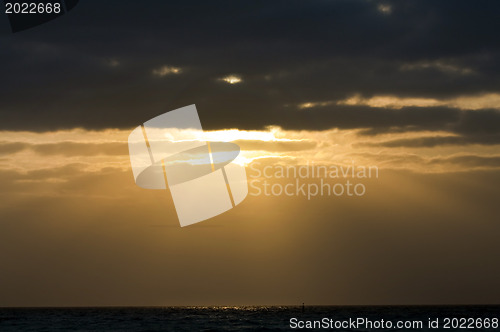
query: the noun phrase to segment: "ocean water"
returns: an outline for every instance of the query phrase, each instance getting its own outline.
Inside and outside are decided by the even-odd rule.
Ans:
[[[175,331],[279,331],[302,330],[371,331],[496,331],[500,330],[494,323],[500,316],[500,306],[304,306],[248,306],[244,307],[138,307],[58,308],[0,308],[0,332],[21,331]],[[314,324],[314,320],[322,323],[325,319],[333,325],[325,326],[314,329],[299,328],[299,324]],[[403,327],[399,328],[394,325],[398,322],[413,324],[420,321],[423,326]],[[438,319],[439,328],[429,328],[428,323]],[[364,325],[353,326],[351,322],[364,319]],[[444,329],[444,322],[449,318],[449,328]],[[386,323],[391,322],[394,326],[380,325],[382,320]],[[334,322],[345,325],[335,327]],[[296,325],[289,323],[295,318]]]

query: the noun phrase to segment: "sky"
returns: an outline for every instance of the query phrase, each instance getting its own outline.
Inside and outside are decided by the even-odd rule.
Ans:
[[[498,201],[500,178],[500,75],[498,34],[500,3],[493,1],[209,1],[87,1],[80,2],[72,11],[48,23],[16,33],[0,30],[0,306],[257,305],[306,304],[498,304],[500,289]],[[248,198],[232,210],[201,223],[180,228],[169,190],[145,190],[134,184],[126,139],[134,128],[159,114],[195,103],[208,141],[231,141],[241,146],[240,161],[245,166],[250,186]],[[283,186],[295,182],[296,178],[264,177],[264,169],[315,167],[377,167],[376,178],[324,178],[329,184],[362,183],[364,195],[317,195],[313,197],[256,194],[265,182]],[[322,179],[299,179],[307,185]]]

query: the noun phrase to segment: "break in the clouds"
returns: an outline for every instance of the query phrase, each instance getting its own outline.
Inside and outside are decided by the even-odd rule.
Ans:
[[[441,71],[445,73],[463,75],[471,75],[476,74],[474,70],[470,68],[461,66],[448,61],[441,59],[430,61],[420,61],[413,63],[406,63],[401,65],[400,69],[404,71],[415,71],[434,70]]]
[[[381,13],[386,14],[388,15],[392,13],[392,6],[388,4],[384,4],[382,3],[378,5],[377,8]]]
[[[234,75],[230,75],[220,78],[220,80],[226,83],[231,84],[238,84],[242,82],[242,78],[240,76]]]
[[[468,96],[462,96],[450,99],[424,98],[402,97],[387,95],[389,96],[373,96],[369,98],[364,98],[358,94],[342,100],[336,101],[308,102],[297,105],[300,109],[304,109],[318,107],[323,107],[333,105],[349,105],[353,106],[358,105],[373,107],[400,109],[404,107],[431,107],[442,106],[466,110],[496,109],[500,109],[500,94],[496,93]]]
[[[158,68],[157,68],[152,71],[153,75],[161,77],[169,75],[177,75],[182,73],[182,69],[178,67],[170,66],[162,66]]]

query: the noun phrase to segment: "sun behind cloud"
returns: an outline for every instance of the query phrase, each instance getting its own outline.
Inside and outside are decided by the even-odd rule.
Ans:
[[[240,76],[234,75],[229,75],[219,79],[227,83],[232,85],[234,84],[238,84],[242,82],[242,78]]]

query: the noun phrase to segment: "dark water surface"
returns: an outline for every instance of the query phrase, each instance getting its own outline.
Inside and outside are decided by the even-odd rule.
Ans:
[[[318,321],[316,324],[326,321],[345,325],[331,330],[346,331],[473,331],[500,331],[496,323],[500,317],[500,306],[306,306],[304,310],[296,306],[250,306],[246,307],[130,307],[120,308],[116,307],[102,308],[0,308],[0,332],[19,331],[185,331],[265,331],[314,330],[298,328],[299,320],[303,323]],[[394,325],[405,321],[407,325],[422,322],[422,327],[399,328]],[[439,329],[428,327],[429,319],[434,320],[439,319]],[[351,324],[358,319],[364,319],[364,323],[356,327]],[[292,329],[290,323],[291,318],[296,318],[297,328]],[[380,325],[381,320],[394,324],[390,327]],[[449,328],[444,328],[445,318],[450,318]],[[327,328],[315,330],[330,330]]]

